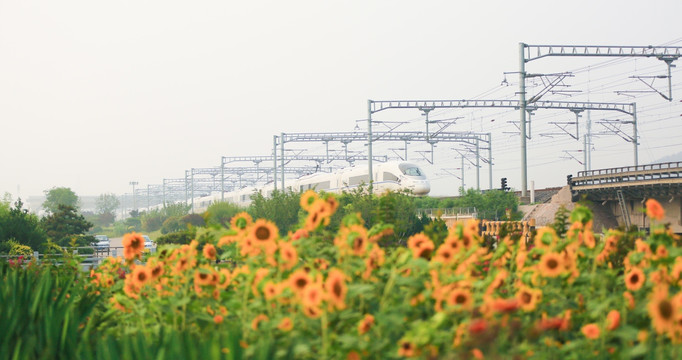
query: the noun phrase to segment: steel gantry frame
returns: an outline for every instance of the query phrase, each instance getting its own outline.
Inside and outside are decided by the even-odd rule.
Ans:
[[[523,43],[519,43],[519,102],[522,173],[521,175],[522,197],[527,197],[527,166],[526,117],[527,105],[532,102],[526,100],[526,92],[525,79],[534,75],[526,73],[525,63],[547,57],[625,57],[653,57],[665,62],[668,68],[669,97],[663,97],[672,102],[672,93],[671,72],[672,62],[682,57],[682,47],[654,46],[605,46],[583,45],[530,45]],[[634,133],[633,142],[635,149],[635,166],[638,166],[637,151],[637,130],[635,105],[631,104],[633,108],[632,112]]]
[[[273,169],[277,175],[277,159],[279,157],[281,174],[280,183],[281,189],[285,189],[285,165],[291,161],[295,160],[314,161],[318,162],[325,161],[330,164],[333,161],[345,161],[349,163],[360,161],[368,160],[368,157],[360,154],[349,154],[347,146],[350,142],[365,140],[361,132],[330,132],[328,133],[281,133],[279,136],[273,135]],[[326,150],[326,155],[306,155],[298,154],[291,156],[285,155],[285,144],[291,142],[325,142]],[[329,142],[339,142],[343,144],[344,148],[344,155],[329,155]],[[374,160],[386,162],[388,160],[388,156],[375,156]],[[277,189],[277,177],[275,174],[275,189]],[[278,146],[280,150],[279,156],[277,152]]]
[[[524,111],[532,112],[538,109],[564,109],[575,113],[577,119],[580,112],[587,110],[616,111],[633,116],[633,137],[637,139],[636,126],[636,105],[632,103],[573,102],[569,101],[541,101],[536,97],[529,108],[524,100],[384,100],[378,101],[368,100],[368,134],[366,138],[368,142],[368,153],[372,155],[372,137],[371,139],[372,114],[389,109],[413,109],[426,110],[453,108],[503,108],[520,109],[522,104],[526,104]],[[520,127],[523,147],[522,158],[522,185],[523,189],[527,188],[526,179],[526,170],[525,146],[527,137],[524,118]],[[635,162],[637,160],[637,143],[635,140],[634,145]],[[372,166],[370,161],[369,169],[371,177]],[[522,196],[526,196],[526,192],[522,190]],[[492,174],[490,184],[492,190]],[[429,136],[427,127],[427,138]]]
[[[480,158],[480,142],[488,145],[482,149],[488,150],[489,154],[488,158],[490,185],[492,189],[492,142],[490,133],[462,132],[446,132],[441,130],[432,133],[428,133],[416,131],[404,131],[364,132],[357,131],[351,132],[302,133],[282,133],[280,137],[275,139],[275,145],[280,145],[280,154],[284,154],[284,143],[291,142],[323,142],[327,144],[330,142],[340,142],[345,146],[354,141],[367,141],[369,138],[369,143],[380,141],[401,141],[407,143],[411,141],[422,141],[427,142],[432,145],[441,142],[458,142],[467,143],[477,148],[477,159]],[[357,160],[363,160],[367,159],[370,164],[374,161],[387,161],[387,156],[372,156],[368,155],[367,157],[356,157]],[[370,168],[370,187],[373,181],[373,174]],[[480,182],[477,180],[477,187],[480,188]],[[284,190],[284,181],[282,177],[282,187]]]

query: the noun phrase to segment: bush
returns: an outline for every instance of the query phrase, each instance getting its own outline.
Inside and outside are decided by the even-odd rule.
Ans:
[[[159,237],[156,241],[157,246],[168,244],[188,244],[195,238],[196,234],[196,230],[187,229],[189,230],[180,231],[166,234]]]
[[[204,219],[201,215],[197,214],[189,214],[184,216],[180,219],[180,224],[185,226],[184,227],[192,226],[197,227],[204,227],[206,224]]]
[[[9,250],[8,254],[11,255],[19,255],[30,256],[33,254],[33,250],[30,246],[20,244],[13,240],[12,240],[7,241],[7,242],[9,246]]]
[[[142,229],[146,232],[152,232],[160,229],[162,226],[166,217],[159,213],[153,212],[152,213],[143,215],[141,221]]]
[[[161,228],[161,233],[163,234],[167,234],[179,231],[183,229],[183,225],[180,222],[180,217],[176,216],[171,216],[164,221]]]
[[[208,225],[212,225],[221,226],[226,228],[230,226],[229,225],[231,218],[238,213],[243,211],[243,209],[237,205],[227,202],[217,202],[219,203],[212,204],[206,211],[203,216],[205,220]]]

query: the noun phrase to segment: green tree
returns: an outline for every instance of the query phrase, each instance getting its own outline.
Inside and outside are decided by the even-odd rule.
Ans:
[[[294,225],[298,223],[300,207],[300,193],[292,191],[285,192],[274,190],[270,197],[264,197],[262,193],[258,192],[251,196],[252,202],[247,212],[255,219],[265,218],[274,222],[279,229],[282,236],[286,234]]]
[[[81,236],[87,233],[93,224],[87,221],[74,207],[65,205],[59,205],[56,212],[42,219],[41,224],[47,235],[53,242],[61,246],[68,246],[73,237],[77,237],[76,244],[80,246],[89,245],[94,241],[94,237],[89,236],[85,237]]]
[[[45,210],[49,213],[55,213],[58,209],[60,205],[64,205],[72,207],[78,209],[79,198],[70,188],[62,187],[53,187],[52,189],[44,191],[46,198],[42,205]]]
[[[14,206],[4,213],[0,210],[0,243],[0,247],[4,248],[8,240],[12,239],[20,244],[29,246],[34,250],[39,250],[42,245],[46,242],[47,237],[44,231],[40,225],[40,219],[34,214],[29,213],[24,207],[20,198],[15,202]]]
[[[238,205],[227,202],[217,202],[208,207],[208,208],[204,214],[204,218],[207,224],[225,227],[229,227],[229,224],[232,217],[238,213],[245,210],[238,206]]]
[[[99,217],[99,223],[102,225],[110,225],[115,219],[115,215],[116,209],[120,206],[120,202],[118,198],[115,194],[111,193],[105,193],[100,195],[96,201],[96,213]]]

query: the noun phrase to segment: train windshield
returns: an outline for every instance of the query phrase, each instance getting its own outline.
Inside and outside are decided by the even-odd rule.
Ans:
[[[425,177],[425,176],[423,172],[420,168],[415,165],[411,164],[400,164],[399,167],[403,174],[408,176]]]

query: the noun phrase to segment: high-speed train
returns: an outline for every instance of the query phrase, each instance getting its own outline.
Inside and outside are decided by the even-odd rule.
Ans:
[[[412,163],[396,161],[376,164],[373,168],[373,192],[379,194],[388,190],[393,191],[409,190],[413,194],[419,196],[427,195],[430,191],[430,184],[421,168]],[[288,180],[285,184],[286,188],[295,191],[304,191],[309,189],[334,193],[339,193],[357,188],[363,184],[369,184],[368,166],[354,166],[329,173],[321,172],[303,176],[294,180]],[[231,192],[226,192],[221,197],[220,193],[193,199],[194,213],[204,211],[213,203],[223,201],[230,202],[242,206],[248,206],[251,202],[251,195],[259,191],[266,197],[274,191],[274,184],[270,183],[260,187],[247,187]]]

